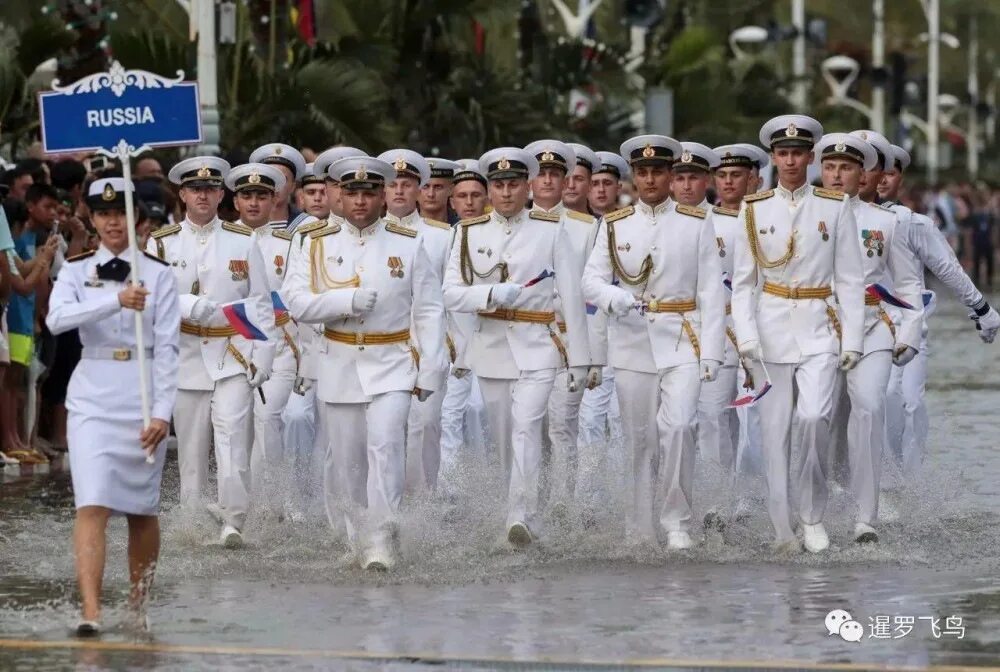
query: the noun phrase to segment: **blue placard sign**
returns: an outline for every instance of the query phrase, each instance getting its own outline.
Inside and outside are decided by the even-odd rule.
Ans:
[[[43,148],[46,153],[53,153],[103,150],[120,154],[124,148],[131,154],[143,148],[197,144],[202,140],[201,123],[197,84],[183,81],[183,72],[178,71],[176,80],[140,70],[125,70],[116,60],[108,72],[91,75],[64,87],[53,82],[53,90],[40,93],[39,103]]]

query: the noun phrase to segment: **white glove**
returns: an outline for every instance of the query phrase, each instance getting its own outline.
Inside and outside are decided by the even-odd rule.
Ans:
[[[247,372],[250,388],[254,389],[258,388],[270,378],[271,371],[269,369],[259,368],[255,368],[253,372]]]
[[[701,380],[704,382],[711,382],[715,380],[721,366],[721,362],[711,359],[700,360],[701,372]]]
[[[852,370],[858,363],[861,357],[861,353],[854,351],[844,351],[840,357],[838,366],[840,370],[846,372]]]
[[[763,354],[761,344],[756,340],[751,340],[741,345],[739,349],[740,356],[752,360],[759,361],[763,361]]]
[[[489,303],[496,308],[508,308],[512,306],[520,294],[523,288],[520,284],[506,282],[492,285],[489,297]]]
[[[602,373],[602,367],[598,366],[592,366],[588,369],[586,381],[586,389],[591,390],[601,386],[603,378]]]
[[[577,366],[568,368],[568,390],[571,392],[575,392],[581,388],[586,382],[588,371],[588,367]]]
[[[433,391],[420,388],[416,388],[416,393],[417,399],[420,403],[426,401],[433,393]]]
[[[895,349],[893,356],[893,363],[898,366],[902,367],[911,361],[917,354],[917,350],[910,346],[902,345]]]
[[[303,396],[314,386],[315,382],[313,379],[301,377],[295,379],[293,390],[297,395]]]
[[[975,313],[970,313],[970,318],[974,320],[981,339],[984,343],[992,343],[1000,329],[1000,315],[991,305],[987,311],[982,317],[977,317]]]
[[[635,297],[628,291],[620,288],[616,288],[617,290],[612,297],[608,307],[609,312],[620,317],[626,316],[633,307],[636,302]]]
[[[376,304],[378,296],[377,290],[369,288],[359,288],[355,290],[352,299],[352,310],[356,313],[366,313],[372,311]]]
[[[218,304],[207,299],[199,298],[195,303],[192,312],[192,319],[199,324],[203,324],[209,321],[218,309]]]
[[[467,368],[455,367],[452,370],[452,374],[455,378],[460,379],[464,378],[465,376],[469,374],[471,370]]]

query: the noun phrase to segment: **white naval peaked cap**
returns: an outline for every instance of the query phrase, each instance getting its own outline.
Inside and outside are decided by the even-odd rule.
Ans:
[[[663,162],[672,163],[683,151],[680,142],[668,136],[647,134],[633,137],[627,140],[620,146],[620,155],[632,166]]]
[[[600,166],[600,160],[595,152],[588,147],[579,143],[568,143],[568,146],[573,150],[576,155],[576,164],[585,167],[592,173]]]
[[[363,157],[369,154],[357,148],[345,146],[339,146],[330,148],[320,153],[316,158],[313,164],[313,172],[318,176],[323,176],[328,179],[333,179],[329,174],[329,167],[335,162],[341,159],[350,157],[359,156]]]
[[[817,146],[820,162],[825,159],[842,158],[852,160],[862,165],[863,169],[867,171],[873,169],[879,161],[874,147],[866,141],[855,135],[844,133],[831,133],[823,136],[818,140]]]
[[[911,157],[908,151],[898,145],[892,144],[890,146],[894,155],[894,165],[900,172],[904,172],[911,164]]]
[[[788,114],[774,117],[763,125],[759,133],[760,144],[769,149],[779,146],[796,146],[812,148],[823,134],[823,127],[818,121],[809,116],[797,114]]]
[[[520,178],[531,180],[537,177],[540,168],[537,159],[529,152],[523,149],[515,147],[501,147],[490,150],[481,156],[479,160],[480,171],[487,175],[488,180],[495,180]]]
[[[878,132],[866,129],[852,131],[850,135],[857,137],[869,143],[875,149],[877,157],[877,165],[881,164],[882,170],[886,170],[891,169],[894,159],[894,153],[891,148],[891,145],[886,137]]]
[[[289,169],[293,174],[293,179],[297,181],[301,179],[305,173],[306,167],[306,162],[301,152],[289,145],[281,143],[270,143],[259,147],[252,152],[249,158],[249,163],[260,163],[281,165]]]
[[[94,180],[89,187],[86,199],[87,206],[92,210],[125,209],[125,190],[135,192],[133,183],[121,177],[112,177]]]
[[[431,176],[431,169],[424,157],[418,153],[408,149],[399,148],[388,150],[379,155],[378,159],[391,165],[395,170],[395,175],[389,180],[390,182],[397,177],[412,177],[417,179],[421,187],[427,183]]]
[[[593,170],[593,174],[606,173],[610,174],[620,180],[626,180],[630,175],[629,163],[616,153],[607,151],[598,151],[594,154],[598,157],[600,164]]]
[[[576,153],[569,144],[553,139],[545,139],[535,141],[525,146],[524,150],[532,155],[537,161],[540,168],[553,166],[561,169],[568,173],[576,164],[577,160]]]
[[[462,167],[457,162],[438,157],[423,157],[430,168],[430,177],[453,180],[455,173]]]
[[[464,158],[466,159],[460,159],[456,162],[459,166],[454,175],[453,180],[454,184],[464,181],[470,180],[479,182],[485,186],[487,183],[486,175],[481,171],[478,159]]]
[[[273,192],[282,190],[286,184],[285,175],[277,168],[272,165],[253,162],[239,165],[231,169],[225,179],[225,184],[231,191],[238,192],[249,189],[262,189]]]
[[[185,187],[216,187],[221,188],[225,177],[231,168],[228,162],[216,156],[199,156],[182,160],[173,166],[168,173],[168,179],[173,183]]]
[[[681,155],[676,159],[673,167],[675,171],[689,172],[693,170],[711,171],[720,165],[720,157],[714,150],[703,144],[695,142],[681,141],[682,150]]]
[[[769,155],[759,147],[748,143],[734,143],[715,147],[714,151],[720,156],[720,168],[731,167],[762,168],[769,164]]]
[[[315,162],[311,162],[306,164],[305,170],[300,182],[304,186],[308,184],[325,184],[325,176],[321,175],[316,175],[315,170]]]
[[[375,189],[382,186],[396,178],[397,171],[392,165],[383,160],[367,156],[356,156],[340,159],[332,164],[328,170],[329,175],[340,184],[341,189]]]

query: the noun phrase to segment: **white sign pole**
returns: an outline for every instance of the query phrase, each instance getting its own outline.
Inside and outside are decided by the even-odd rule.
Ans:
[[[129,148],[127,143],[123,141],[117,146],[117,155],[121,162],[124,180],[126,185],[125,194],[125,201],[126,219],[130,254],[131,276],[131,283],[137,287],[140,281],[139,274],[139,257],[133,196]],[[148,374],[144,343],[143,315],[141,311],[134,311],[135,317],[135,338],[140,378],[140,390],[144,430],[148,429],[151,423],[151,416],[148,385]],[[154,456],[156,445],[147,453],[146,462],[150,464],[156,463]]]

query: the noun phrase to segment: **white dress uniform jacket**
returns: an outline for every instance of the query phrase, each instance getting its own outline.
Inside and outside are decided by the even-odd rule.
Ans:
[[[291,315],[301,322],[325,324],[326,333],[387,334],[408,331],[415,335],[419,350],[408,342],[369,346],[341,343],[324,336],[316,346],[319,367],[317,399],[327,403],[363,403],[385,392],[419,389],[441,391],[447,366],[444,350],[444,315],[439,280],[424,246],[413,231],[381,219],[361,231],[349,223],[333,224],[311,233],[299,253],[304,258],[294,261],[284,288]],[[369,313],[355,314],[351,304],[356,287],[373,288],[379,293],[376,308]]]
[[[642,202],[606,216],[584,274],[584,293],[588,301],[606,312],[617,286],[633,293],[637,300],[646,303],[695,302],[690,311],[661,313],[632,311],[625,317],[609,317],[608,337],[615,345],[608,354],[609,364],[614,368],[650,373],[687,363],[697,363],[700,359],[724,361],[725,300],[720,259],[713,229],[703,210],[667,201],[654,207]],[[625,274],[636,276],[645,265],[650,268],[649,280],[636,287],[623,280],[610,253],[612,246]]]
[[[549,325],[478,317],[462,368],[471,368],[477,376],[489,378],[518,379],[522,372],[590,365],[590,356],[584,305],[569,233],[555,218],[523,210],[508,219],[496,212],[461,222],[453,245],[445,279],[444,293],[446,305],[450,311],[470,313],[487,312],[494,309],[489,300],[491,286],[502,281],[526,283],[546,271],[554,271],[556,277],[546,279],[522,291],[512,308],[520,311],[555,312],[552,280],[561,299],[561,306],[567,326],[566,335],[559,335],[554,319]],[[469,265],[462,259],[467,255]]]
[[[863,352],[864,308],[864,276],[856,224],[846,196],[840,192],[805,185],[791,192],[779,185],[776,189],[746,197],[740,211],[741,231],[737,238],[733,280],[732,315],[740,347],[752,341],[759,341],[766,362],[797,363],[804,357],[821,353],[838,354],[842,351]],[[838,300],[793,300],[762,292],[765,281],[791,289],[830,287]],[[787,257],[787,261],[768,268],[759,265],[751,248],[750,232],[758,243],[761,259],[774,263]],[[837,320],[841,325],[842,338],[838,338]]]
[[[201,228],[186,219],[181,223],[162,228],[153,234],[147,244],[147,251],[169,263],[177,281],[182,322],[197,328],[224,328],[230,326],[221,310],[217,310],[205,323],[196,323],[193,316],[198,299],[206,299],[220,304],[247,299],[251,300],[261,329],[268,337],[269,341],[250,341],[237,334],[227,338],[185,334],[181,336],[179,389],[212,390],[216,382],[235,375],[246,375],[246,368],[226,349],[230,343],[239,351],[248,364],[252,362],[260,368],[270,369],[277,340],[269,285],[264,261],[251,236],[252,230],[245,226],[216,219]]]

